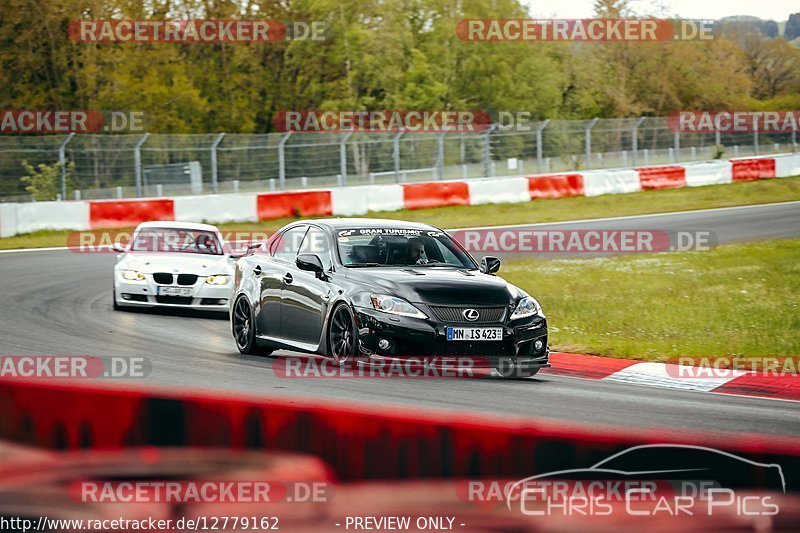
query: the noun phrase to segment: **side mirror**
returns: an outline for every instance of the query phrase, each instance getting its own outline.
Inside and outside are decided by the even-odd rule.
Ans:
[[[235,261],[243,257],[244,257],[245,254],[243,253],[230,253],[229,255],[229,259]]]
[[[324,270],[320,257],[315,254],[300,254],[297,256],[296,263],[297,267],[301,270],[313,272],[318,275],[322,274]]]
[[[501,262],[499,258],[492,256],[486,256],[482,258],[480,266],[480,271],[487,274],[492,274],[498,271],[500,267]]]
[[[111,251],[118,253],[124,253],[126,252],[126,248],[121,243],[117,242],[115,242],[111,247]]]

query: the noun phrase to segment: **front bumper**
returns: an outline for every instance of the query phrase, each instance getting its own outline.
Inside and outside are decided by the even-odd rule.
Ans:
[[[118,276],[115,282],[115,298],[118,306],[150,308],[173,308],[225,312],[229,310],[233,287],[231,282],[225,285],[210,285],[205,283],[205,277],[200,277],[194,285],[180,287],[191,289],[191,294],[187,296],[158,296],[157,291],[159,286],[166,286],[156,284],[150,275],[147,275],[147,279],[142,281],[127,281]],[[173,288],[179,285],[168,285]]]
[[[359,330],[359,341],[361,353],[368,356],[399,358],[426,358],[435,357],[445,360],[471,359],[475,367],[506,368],[510,365],[530,370],[550,366],[546,318],[539,315],[522,319],[492,323],[449,323],[430,318],[424,319],[399,316],[359,307],[355,309]],[[502,327],[503,339],[496,341],[447,341],[446,327]],[[388,347],[383,349],[378,345],[381,340],[388,341]],[[536,341],[541,341],[539,349]]]

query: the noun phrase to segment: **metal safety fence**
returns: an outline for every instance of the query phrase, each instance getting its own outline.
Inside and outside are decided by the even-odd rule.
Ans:
[[[797,151],[797,132],[769,134],[749,133],[675,133],[664,116],[622,119],[547,120],[513,128],[495,125],[485,131],[440,133],[372,132],[237,134],[78,134],[39,136],[0,136],[0,201],[22,201],[54,199],[90,199],[240,192],[503,176],[650,165]],[[46,164],[51,183],[31,180],[23,162],[36,168]]]

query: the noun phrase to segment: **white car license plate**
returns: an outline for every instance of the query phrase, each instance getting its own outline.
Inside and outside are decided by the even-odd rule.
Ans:
[[[446,329],[447,341],[454,341],[464,340],[469,341],[500,341],[503,337],[503,328],[499,327],[485,328],[461,328],[447,327]]]
[[[169,287],[157,286],[157,295],[172,296],[192,296],[193,292],[191,287]]]

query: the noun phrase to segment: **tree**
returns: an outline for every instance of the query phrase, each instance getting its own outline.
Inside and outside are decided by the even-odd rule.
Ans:
[[[25,170],[26,174],[21,178],[21,182],[27,184],[25,190],[31,194],[34,201],[45,201],[56,200],[61,190],[62,170],[62,166],[60,162],[52,165],[41,164],[36,167],[31,166],[27,161],[23,160],[22,165]],[[67,164],[65,176],[68,181],[71,179],[74,169],[74,165],[72,161]]]
[[[756,36],[751,35],[746,39],[743,49],[749,63],[750,76],[754,83],[752,93],[755,98],[765,99],[800,90],[800,51],[787,43],[782,39],[768,41]]]

